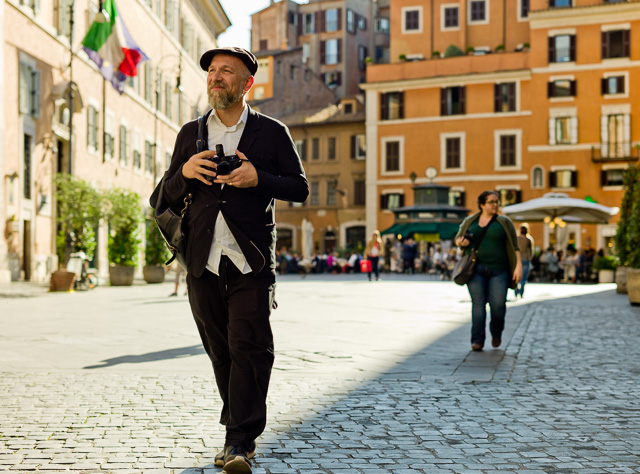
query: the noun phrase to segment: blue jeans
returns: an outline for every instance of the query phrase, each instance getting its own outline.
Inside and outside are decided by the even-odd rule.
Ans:
[[[522,265],[523,273],[522,278],[518,284],[517,288],[514,290],[516,298],[519,294],[522,298],[524,293],[524,288],[530,271],[531,265],[531,261],[522,261]]]
[[[489,304],[491,312],[490,331],[493,338],[500,338],[504,328],[509,277],[507,270],[493,270],[482,265],[476,264],[473,275],[467,286],[472,302],[472,316],[471,343],[484,345],[486,334],[486,305]]]

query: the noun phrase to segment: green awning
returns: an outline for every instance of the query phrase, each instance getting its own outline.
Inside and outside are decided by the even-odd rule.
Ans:
[[[450,240],[455,236],[459,228],[459,224],[455,223],[439,222],[416,222],[418,223],[395,224],[381,232],[382,235],[390,234],[397,235],[406,236],[410,234],[439,234],[441,240]]]

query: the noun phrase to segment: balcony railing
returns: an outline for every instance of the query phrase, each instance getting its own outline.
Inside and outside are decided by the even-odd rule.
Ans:
[[[638,145],[633,145],[629,142],[613,142],[611,143],[602,143],[598,146],[592,146],[591,153],[593,163],[594,162],[630,162],[639,160],[640,154],[639,152],[640,148]]]

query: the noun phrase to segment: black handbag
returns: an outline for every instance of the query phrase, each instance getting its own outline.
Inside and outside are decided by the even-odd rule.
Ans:
[[[474,243],[473,247],[469,253],[463,255],[456,264],[452,272],[452,279],[457,285],[466,285],[472,277],[477,257],[477,251],[490,225],[496,218],[495,214],[490,221],[482,230]]]
[[[187,237],[186,216],[193,197],[192,191],[188,193],[183,200],[184,206],[179,215],[175,213],[167,203],[163,201],[164,193],[164,185],[168,174],[166,172],[162,179],[152,197],[157,195],[155,206],[154,218],[157,225],[164,240],[173,256],[164,264],[169,265],[175,258],[186,271],[187,266],[186,261]],[[205,123],[202,116],[198,118],[198,138],[196,144],[198,153],[204,151],[204,146],[205,142],[203,138]]]

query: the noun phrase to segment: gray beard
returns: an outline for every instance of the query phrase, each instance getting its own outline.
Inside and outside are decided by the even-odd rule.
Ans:
[[[211,92],[208,94],[209,104],[213,109],[218,110],[225,110],[229,108],[236,103],[241,100],[244,94],[244,91],[241,87],[236,94],[232,94],[231,92],[226,90],[222,92],[214,93],[216,92]]]

